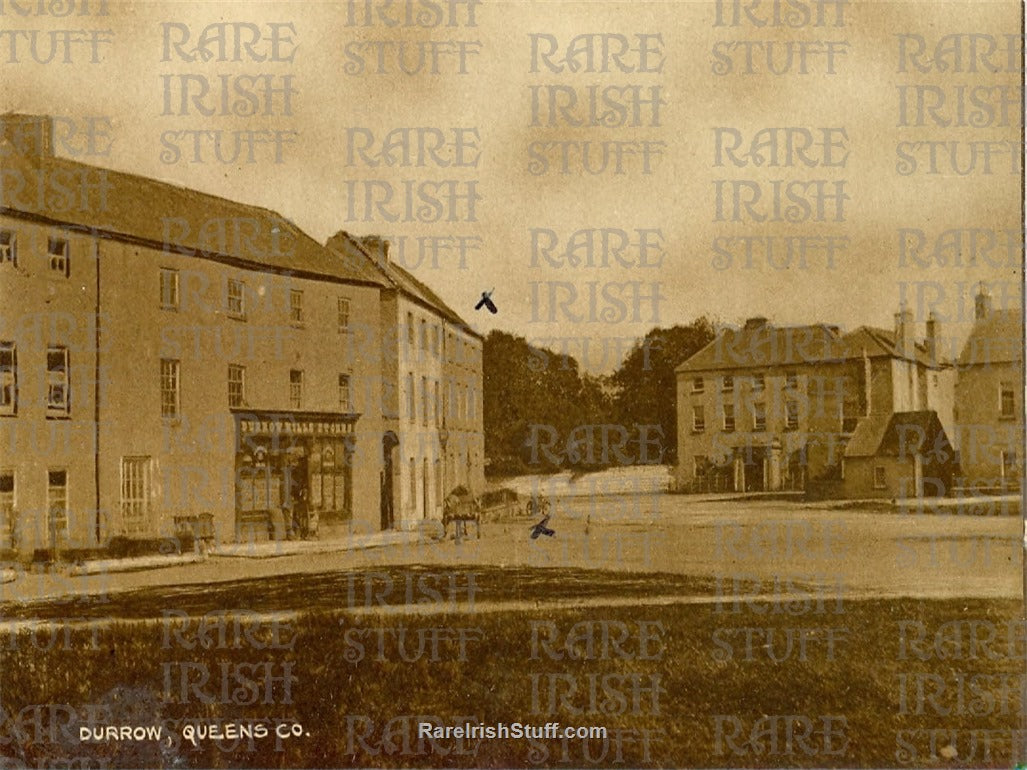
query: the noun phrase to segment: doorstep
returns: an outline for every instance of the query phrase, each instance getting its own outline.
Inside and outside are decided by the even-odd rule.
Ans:
[[[414,543],[422,539],[421,533],[414,531],[389,531],[358,535],[343,535],[333,539],[317,540],[274,540],[254,542],[218,544],[210,547],[208,552],[210,556],[237,558],[272,558],[291,555],[329,553]]]

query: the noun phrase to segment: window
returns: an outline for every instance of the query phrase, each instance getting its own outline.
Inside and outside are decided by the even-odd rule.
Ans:
[[[70,267],[69,244],[67,240],[59,238],[49,238],[48,243],[49,268],[53,272],[59,273],[66,277],[70,276]]]
[[[733,432],[735,429],[735,419],[734,406],[730,404],[725,404],[723,408],[723,430],[726,432]]]
[[[136,534],[144,531],[148,522],[151,480],[150,475],[150,457],[123,457],[121,469],[121,508],[123,525],[127,534]]]
[[[17,265],[17,240],[14,232],[7,230],[0,230],[0,264],[5,263],[9,263],[16,267]]]
[[[432,330],[432,354],[437,357],[440,351],[440,339],[441,333],[438,325],[433,325]]]
[[[351,412],[352,408],[350,386],[350,379],[349,375],[343,374],[339,374],[338,379],[338,384],[339,406],[341,411],[346,412]]]
[[[435,380],[433,386],[434,395],[433,400],[435,424],[437,427],[441,425],[441,412],[440,395],[439,382]]]
[[[693,406],[692,427],[693,432],[701,433],[705,430],[704,407],[700,405]]]
[[[441,462],[440,459],[436,459],[434,462],[434,489],[435,499],[439,505],[443,501]]]
[[[417,483],[416,478],[416,464],[414,458],[409,458],[409,495],[409,508],[412,510],[416,508]]]
[[[1015,478],[1017,475],[1017,453],[1011,450],[1004,450],[1002,453],[1002,478]]]
[[[421,319],[420,324],[420,338],[421,348],[424,352],[428,350],[428,341],[427,324],[425,319]]]
[[[67,347],[50,347],[47,351],[47,366],[46,385],[47,389],[46,404],[48,416],[67,416],[70,412],[69,373],[69,359]]]
[[[304,320],[303,307],[303,291],[299,290],[290,290],[290,322],[293,324],[302,324]]]
[[[337,300],[338,330],[341,334],[349,331],[350,319],[350,302],[348,298],[339,297]]]
[[[1017,452],[1009,450],[1005,450],[1001,452],[1001,470],[1003,480],[1017,477]]]
[[[309,503],[312,510],[327,512],[331,511],[340,513],[347,517],[351,516],[351,459],[345,441],[334,438],[315,438],[311,445],[308,466],[310,476]]]
[[[160,365],[161,409],[162,418],[173,419],[178,418],[180,413],[180,361],[172,359],[161,359]]]
[[[414,321],[412,313],[408,312],[407,315],[407,338],[408,346],[412,349],[414,345]]]
[[[245,368],[240,365],[229,365],[228,370],[228,398],[230,407],[241,407],[245,405]]]
[[[67,471],[62,469],[50,469],[48,473],[47,502],[48,512],[48,521],[52,535],[65,535],[68,529],[67,482]]]
[[[17,413],[17,356],[15,343],[10,342],[0,342],[0,414],[12,415]]]
[[[727,375],[722,377],[722,386],[721,388],[723,392],[728,392],[733,391],[734,387],[734,380],[733,376]]]
[[[407,378],[407,416],[409,420],[416,421],[416,397],[414,383],[414,378],[412,373],[408,373]]]
[[[227,284],[227,300],[226,305],[228,314],[233,317],[240,318],[245,318],[245,288],[243,282],[235,279],[228,279]]]
[[[796,430],[799,426],[799,415],[798,402],[790,400],[786,402],[786,430]]]
[[[798,376],[796,372],[792,371],[786,373],[786,378],[785,387],[789,389],[796,389],[798,386]]]
[[[691,392],[696,394],[704,392],[704,379],[702,376],[693,378]]]
[[[753,431],[766,431],[766,411],[765,404],[761,403],[755,403],[753,406]]]
[[[160,303],[162,309],[166,309],[177,310],[179,306],[179,270],[163,268],[160,271]]]
[[[1011,384],[1007,383],[1001,383],[1000,388],[1000,416],[1006,419],[1015,418],[1015,399],[1014,390]]]
[[[693,475],[697,478],[705,476],[707,469],[707,457],[702,455],[695,455],[693,459]]]
[[[752,379],[752,390],[757,392],[765,390],[765,374],[755,374]]]
[[[875,466],[874,469],[873,483],[875,489],[887,489],[886,470],[884,466]]]
[[[290,380],[289,391],[291,408],[298,409],[302,408],[303,400],[303,370],[290,370]]]
[[[429,421],[429,396],[430,396],[427,377],[421,377],[421,384],[422,420],[423,425],[427,426]]]
[[[15,477],[13,471],[2,471],[0,475],[0,548],[9,548],[13,547],[15,520]]]

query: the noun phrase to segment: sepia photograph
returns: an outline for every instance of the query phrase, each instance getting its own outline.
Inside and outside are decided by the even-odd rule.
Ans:
[[[1027,615],[1025,611],[1024,4],[1007,0],[247,0],[0,0],[0,768],[1027,768]]]

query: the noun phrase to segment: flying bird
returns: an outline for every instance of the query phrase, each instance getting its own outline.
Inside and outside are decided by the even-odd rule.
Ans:
[[[547,515],[541,521],[532,527],[531,539],[536,539],[541,535],[545,535],[551,537],[555,535],[555,530],[551,529],[546,526],[551,516]]]
[[[475,306],[474,310],[480,310],[483,306],[488,308],[491,313],[496,314],[498,309],[491,299],[491,295],[495,290],[494,288],[487,292],[482,292],[481,298]]]

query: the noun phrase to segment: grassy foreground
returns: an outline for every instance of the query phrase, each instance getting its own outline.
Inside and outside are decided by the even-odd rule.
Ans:
[[[712,605],[644,606],[636,607],[445,613],[380,617],[313,612],[277,626],[267,619],[242,628],[177,619],[169,626],[147,621],[70,630],[5,633],[0,650],[0,767],[779,767],[1013,767],[1022,748],[1024,642],[1015,632],[1018,602],[988,600],[870,600],[816,608],[782,604],[745,607],[734,613]],[[427,720],[439,725],[506,722],[608,727],[607,739],[419,739],[416,723]],[[159,725],[162,740],[81,742],[81,727]],[[268,736],[183,739],[183,724],[204,728],[209,724],[264,725]]]

